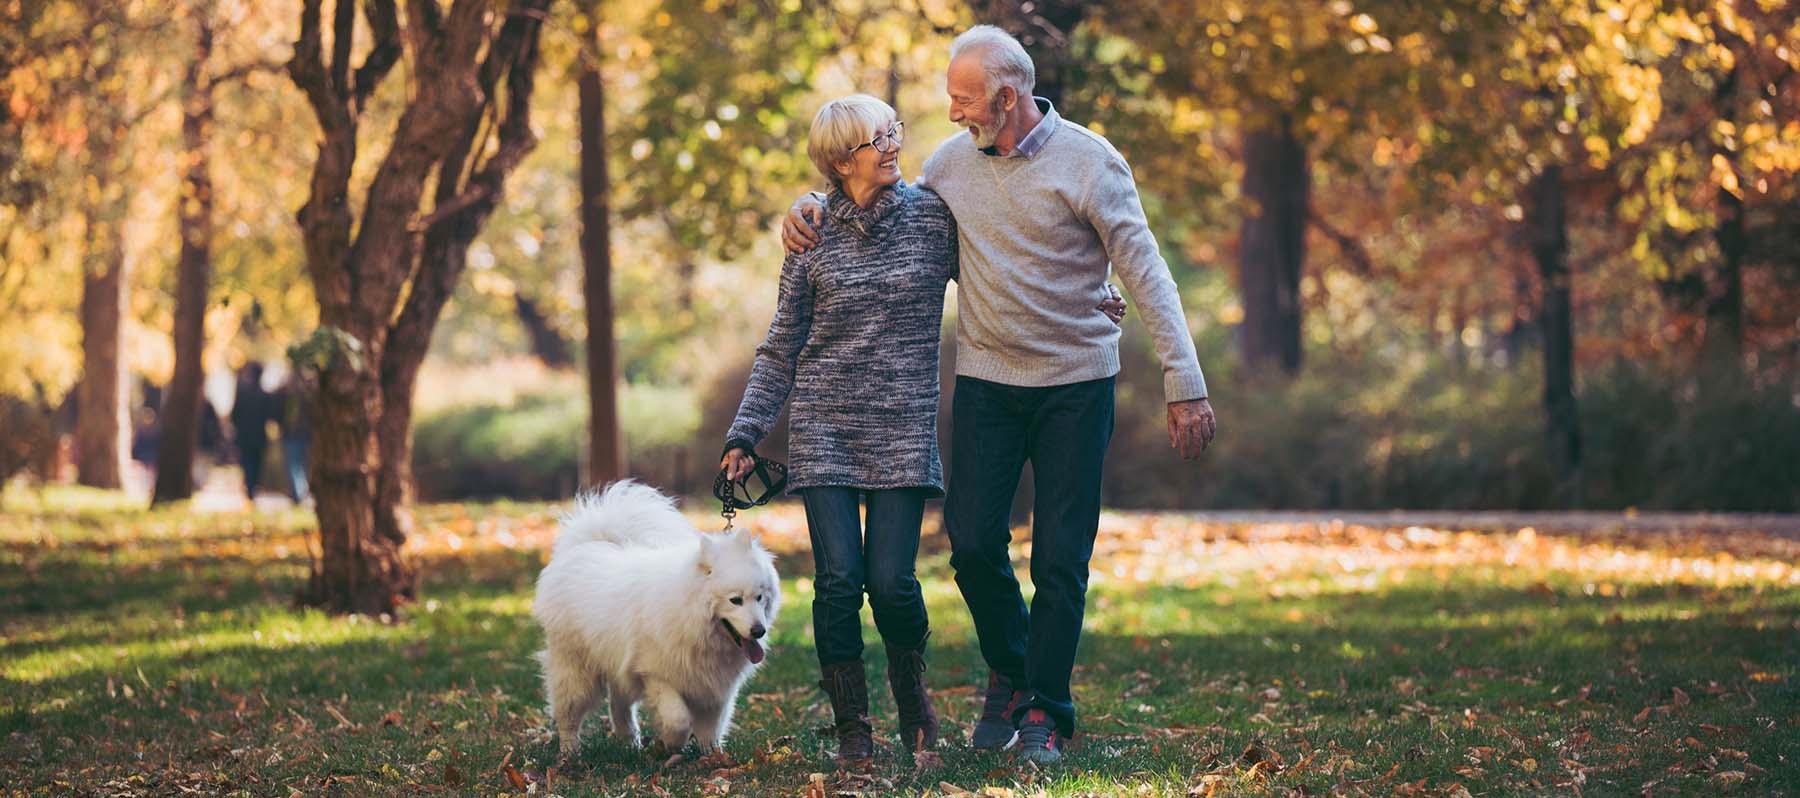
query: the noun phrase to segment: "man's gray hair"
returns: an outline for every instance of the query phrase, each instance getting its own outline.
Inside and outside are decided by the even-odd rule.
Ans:
[[[1035,67],[1031,58],[1019,41],[1000,27],[990,25],[978,25],[957,36],[951,44],[950,57],[952,61],[966,53],[978,56],[985,75],[985,89],[988,97],[992,98],[1003,85],[1013,87],[1024,101],[1028,101],[1035,86]]]

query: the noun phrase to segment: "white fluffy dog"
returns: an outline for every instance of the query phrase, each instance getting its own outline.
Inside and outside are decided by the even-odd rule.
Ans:
[[[628,480],[613,483],[603,493],[581,495],[563,520],[550,560],[538,579],[533,613],[545,630],[546,649],[539,654],[550,706],[565,759],[578,752],[581,722],[605,694],[615,735],[632,745],[638,745],[637,704],[647,702],[656,716],[662,743],[674,754],[693,736],[707,753],[718,751],[727,733],[738,689],[766,655],[762,643],[782,601],[772,556],[743,529],[727,535],[702,535],[681,515],[670,498],[648,486]]]

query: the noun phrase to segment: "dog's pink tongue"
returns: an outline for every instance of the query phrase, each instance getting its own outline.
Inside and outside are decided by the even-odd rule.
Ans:
[[[765,657],[765,652],[760,642],[754,639],[745,638],[743,642],[742,648],[747,658],[754,664],[760,664]]]

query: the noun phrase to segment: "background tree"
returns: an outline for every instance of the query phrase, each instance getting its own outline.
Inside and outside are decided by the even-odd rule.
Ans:
[[[76,469],[81,484],[104,488],[121,488],[130,439],[128,369],[121,350],[129,285],[123,228],[132,197],[129,166],[135,154],[130,133],[160,103],[154,93],[147,97],[139,89],[138,59],[157,52],[146,46],[169,22],[160,12],[126,4],[97,6],[90,16],[61,7],[44,19],[60,23],[49,36],[62,38],[45,51],[65,51],[81,62],[79,83],[85,88],[75,96],[79,116],[70,121],[82,131],[82,195],[79,202],[83,219],[82,292],[81,302],[82,368],[77,394]]]
[[[251,75],[277,71],[281,65],[265,59],[248,59],[227,69],[217,68],[213,54],[218,27],[223,26],[229,39],[239,27],[255,29],[246,22],[255,13],[241,6],[227,14],[216,0],[194,0],[188,14],[195,45],[180,85],[181,115],[178,157],[181,179],[174,200],[179,242],[172,326],[173,369],[158,414],[159,431],[152,505],[189,498],[194,489],[192,476],[206,398],[202,395],[206,356],[205,326],[213,279],[215,199],[214,163],[211,152],[217,121],[217,88],[244,80]]]
[[[213,192],[209,150],[213,115],[212,79],[208,72],[213,45],[215,6],[197,1],[190,12],[195,45],[183,81],[181,183],[177,212],[180,243],[173,336],[175,353],[174,371],[164,395],[152,504],[188,498],[192,493],[193,456],[199,437],[202,400],[204,325],[211,271]]]
[[[606,91],[599,60],[603,49],[599,20],[587,13],[578,16],[577,31],[591,33],[593,50],[583,47],[579,55],[579,115],[581,252],[583,267],[583,297],[587,324],[586,363],[589,409],[586,483],[601,486],[625,476],[625,453],[618,412],[618,374],[614,329],[610,219],[612,184],[609,176],[605,119]]]
[[[1303,277],[1308,230],[1318,229],[1340,245],[1345,238],[1312,210],[1315,163],[1354,164],[1360,144],[1354,132],[1412,125],[1417,116],[1428,116],[1434,100],[1431,72],[1457,69],[1458,43],[1474,20],[1476,3],[1435,4],[1316,2],[1277,6],[1198,0],[1092,17],[1099,33],[1119,35],[1133,46],[1112,48],[1089,70],[1124,69],[1128,84],[1154,92],[1165,99],[1165,126],[1121,129],[1121,140],[1192,161],[1199,130],[1235,129],[1235,140],[1223,145],[1242,168],[1236,200],[1241,215],[1237,240],[1238,284],[1243,314],[1238,334],[1241,356],[1251,372],[1297,372],[1302,361]],[[1164,170],[1140,168],[1144,181],[1168,198],[1184,195],[1179,183],[1195,174],[1195,165]]]
[[[390,613],[414,593],[414,575],[400,554],[405,535],[394,509],[402,491],[405,459],[398,456],[410,418],[410,383],[430,339],[430,327],[460,272],[468,245],[497,201],[506,175],[535,143],[527,114],[546,0],[526,0],[496,9],[482,0],[457,0],[445,10],[432,0],[408,3],[404,24],[393,0],[372,0],[360,8],[372,41],[359,66],[351,65],[359,8],[350,0],[335,4],[328,57],[320,0],[307,0],[289,72],[312,106],[323,135],[307,201],[298,214],[319,306],[321,329],[296,354],[319,374],[313,473],[323,556],[301,599],[337,612]],[[373,92],[404,55],[408,60],[409,91],[387,151],[365,189],[360,221],[353,221],[350,184],[356,162],[358,121]],[[421,207],[427,182],[435,186],[434,204],[428,214]]]

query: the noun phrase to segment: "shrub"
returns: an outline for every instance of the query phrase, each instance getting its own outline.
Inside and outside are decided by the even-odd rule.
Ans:
[[[1317,356],[1297,378],[1245,375],[1220,342],[1201,340],[1221,429],[1213,448],[1198,462],[1184,464],[1168,446],[1161,371],[1141,334],[1127,335],[1102,499],[1109,507],[1199,509],[1549,509],[1572,506],[1559,496],[1548,464],[1537,370],[1530,365],[1513,368],[1462,366],[1426,356]],[[1584,458],[1578,507],[1795,512],[1800,506],[1800,414],[1790,385],[1755,385],[1740,379],[1704,379],[1636,362],[1582,372],[1579,394]],[[580,391],[523,396],[514,406],[483,405],[442,410],[419,423],[415,465],[423,498],[494,496],[555,499],[574,492],[585,434],[586,403]],[[703,495],[711,486],[725,430],[737,408],[749,366],[747,357],[701,388],[630,386],[621,395],[631,474],[679,495]],[[954,346],[946,346],[940,440],[948,463]],[[786,460],[785,420],[758,449],[763,455]]]

